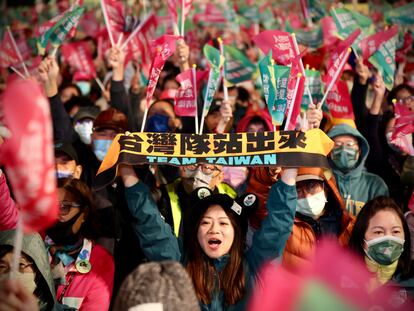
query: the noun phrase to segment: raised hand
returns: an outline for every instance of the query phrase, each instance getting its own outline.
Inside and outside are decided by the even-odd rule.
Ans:
[[[109,65],[112,67],[113,71],[113,75],[112,80],[117,81],[122,81],[124,77],[124,70],[125,54],[123,50],[122,50],[117,46],[116,46],[112,48],[111,47],[108,59]]]
[[[59,67],[54,56],[49,56],[43,60],[40,64],[37,69],[38,74],[38,78],[44,86],[46,94],[49,98],[57,94],[58,90],[57,86],[57,82],[59,74]]]
[[[175,54],[176,58],[182,72],[183,71],[189,69],[189,59],[190,51],[189,47],[185,42],[183,39],[177,40]]]
[[[308,122],[308,129],[319,128],[320,124],[322,120],[323,116],[322,110],[318,108],[315,104],[311,103],[310,103],[308,107],[308,109],[306,113],[306,117]]]
[[[356,61],[356,65],[355,70],[359,78],[359,80],[360,84],[365,85],[370,77],[371,74],[368,67],[364,65],[363,60],[362,58],[357,58]]]

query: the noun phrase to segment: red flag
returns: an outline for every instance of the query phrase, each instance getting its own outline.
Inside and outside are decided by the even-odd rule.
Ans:
[[[222,24],[227,22],[227,20],[223,14],[223,11],[215,6],[215,4],[208,2],[205,9],[204,13],[200,13],[194,14],[193,20],[196,24],[200,22],[211,23],[218,23]]]
[[[177,1],[175,0],[167,0],[167,6],[169,15],[172,20],[173,24],[178,25],[178,20],[177,7],[178,9]]]
[[[392,136],[391,137],[391,143],[395,145],[408,154],[414,155],[414,149],[413,151],[412,141],[408,140],[408,135],[414,132],[414,112],[412,111],[406,106],[402,103],[398,102],[395,105],[395,123]]]
[[[145,22],[141,29],[129,42],[127,46],[127,52],[130,56],[129,57],[133,59],[137,59],[141,61],[141,70],[143,70],[144,74],[148,77],[152,59],[151,56],[151,44],[155,37],[155,33],[157,26],[157,21],[156,17],[153,13]]]
[[[361,31],[360,29],[357,29],[352,33],[344,40],[339,43],[337,48],[331,55],[331,57],[327,66],[327,72],[325,78],[325,80],[327,87],[332,83],[335,84],[339,77],[340,77],[350,52],[349,51],[350,47],[355,40],[359,35]]]
[[[155,90],[156,85],[158,81],[160,74],[165,63],[170,56],[174,54],[176,46],[176,41],[183,37],[177,36],[167,35],[163,35],[153,42],[151,48],[155,55],[152,63],[150,71],[148,84],[147,89],[146,99],[147,107],[151,106],[150,105],[152,96]]]
[[[407,61],[407,55],[410,50],[413,43],[413,39],[410,32],[406,32],[404,35],[404,38],[403,45],[401,48],[396,51],[396,59],[395,59],[397,63],[403,63]]]
[[[72,43],[63,44],[61,48],[62,55],[72,68],[74,72],[75,71],[79,72],[77,76],[81,75],[83,80],[88,80],[93,78],[96,76],[96,72],[93,61],[92,57],[89,50],[88,43],[84,41],[80,41]]]
[[[328,94],[326,101],[332,118],[339,119],[350,119],[355,120],[351,98],[348,89],[346,82],[339,80],[337,83]]]
[[[4,144],[0,146],[1,163],[5,165],[7,174],[14,194],[19,207],[25,231],[38,231],[46,229],[56,220],[58,211],[54,158],[54,153],[52,143],[52,127],[48,101],[42,94],[40,87],[33,80],[16,80],[7,86],[2,99],[4,118],[4,122],[12,134],[10,138],[5,140]]]
[[[287,100],[286,116],[287,116],[286,122],[290,123],[285,125],[285,130],[295,130],[298,117],[300,113],[300,109],[305,86],[305,78],[302,74],[300,63],[301,55],[298,55],[293,61],[291,65],[291,69],[288,83]],[[289,111],[292,110],[292,112]]]
[[[113,38],[116,43],[120,35],[124,32],[125,22],[125,14],[123,5],[121,1],[113,0],[102,0],[102,5],[104,6],[108,16],[108,23],[110,24],[106,26],[110,28]]]
[[[196,81],[196,87],[193,83],[194,79],[193,74],[192,75],[193,70],[189,69],[177,75],[176,80],[180,83],[180,87],[177,91],[175,97],[175,104],[174,109],[177,115],[182,116],[196,116],[196,102],[197,92],[200,88],[200,81],[208,76],[208,71],[197,71],[195,79]]]
[[[16,50],[13,45],[12,40],[8,31],[5,31],[4,35],[0,49],[0,66],[4,68],[6,68],[10,66],[13,66],[20,63],[20,59]]]
[[[97,37],[99,32],[100,32],[100,26],[97,20],[96,19],[95,12],[96,11],[93,10],[86,12],[83,15],[83,16],[79,22],[79,26],[86,35],[95,38]]]
[[[333,45],[340,41],[338,37],[336,36],[337,30],[336,24],[331,16],[324,16],[320,21],[322,29],[324,46],[328,47]]]
[[[296,55],[293,41],[291,35],[287,32],[276,30],[265,30],[256,36],[252,39],[257,46],[266,54],[268,54],[269,50],[272,50],[272,56],[277,62],[281,64],[286,65],[292,62]]]
[[[379,32],[365,38],[360,42],[360,46],[362,51],[362,56],[364,60],[368,60],[370,56],[376,52],[386,41],[388,41],[396,35],[398,34],[398,26],[394,26],[384,31]]]

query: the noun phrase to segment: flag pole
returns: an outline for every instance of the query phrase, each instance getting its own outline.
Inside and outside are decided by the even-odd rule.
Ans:
[[[148,113],[148,106],[146,103],[146,106],[142,122],[141,128],[141,132],[144,132],[145,126],[146,125],[146,121]]]
[[[291,120],[292,115],[297,93],[299,87],[300,79],[302,76],[301,72],[297,74],[297,79],[294,91],[291,102],[290,108],[286,121],[284,129],[286,131],[288,128],[289,124]]]
[[[27,78],[19,71],[14,67],[12,66],[10,66],[10,69],[20,77],[20,78],[25,79]]]
[[[109,22],[108,14],[106,8],[105,3],[104,5],[104,0],[100,0],[101,7],[105,23],[108,33],[111,44],[112,47],[116,46],[115,45],[111,28]]]
[[[125,34],[121,33],[118,39],[116,46],[119,47],[122,41],[123,37],[123,35]]]
[[[205,117],[205,113],[206,105],[208,94],[208,90],[207,90],[204,97],[204,100],[202,114],[201,122],[199,132],[199,134],[202,134],[203,132],[204,121]],[[211,80],[212,72],[213,69],[210,69],[209,76],[207,84],[207,86],[209,85]]]
[[[102,96],[105,91],[105,88],[102,82],[99,78],[100,77],[95,76],[94,79],[98,85],[102,92]]]
[[[319,104],[321,108],[323,104],[326,99],[328,94],[332,88],[337,79],[345,64],[348,59],[349,55],[351,51],[351,48],[348,48],[345,56],[342,60],[340,65],[335,73],[333,78],[328,86],[320,103]]]
[[[123,50],[127,45],[132,38],[140,31],[147,21],[151,16],[151,14],[152,16],[151,11],[145,18],[131,33],[122,45],[120,49]]]
[[[15,236],[13,246],[12,264],[10,278],[14,278],[19,270],[19,266],[22,247],[23,237],[23,230],[22,213],[19,213],[19,217],[18,218],[15,232]]]
[[[199,125],[198,122],[198,114],[197,95],[197,88],[196,69],[196,64],[193,64],[192,69],[192,76],[193,82],[194,96],[195,114],[195,134],[198,134]]]
[[[223,100],[227,103],[229,99],[228,94],[228,90],[225,79],[225,67],[223,63],[223,66],[221,70],[222,77],[223,91]],[[224,58],[224,53],[223,40],[219,36],[217,40],[219,44],[220,55],[221,54]],[[226,117],[225,122],[228,123],[230,119],[229,117]],[[224,128],[223,129],[224,131]]]
[[[309,85],[306,84],[306,74],[302,59],[300,56],[300,65],[302,73],[305,78],[305,90],[312,104],[313,102],[313,100],[311,92],[309,88]],[[299,56],[300,54],[300,53],[296,38],[295,33],[293,33],[291,34],[294,45],[296,56]]]
[[[185,0],[182,0],[181,3],[181,36],[185,37],[184,36],[184,28],[185,16],[184,12]]]
[[[13,36],[13,33],[12,35],[9,25],[7,28],[7,31],[9,35],[12,42],[13,47],[16,53],[17,54],[20,61],[21,62],[26,76],[29,77],[30,75],[26,66],[23,59],[19,49],[18,48]]]

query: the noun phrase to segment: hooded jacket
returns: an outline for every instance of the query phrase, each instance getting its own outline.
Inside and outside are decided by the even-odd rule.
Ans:
[[[329,162],[332,168],[341,194],[345,201],[347,211],[353,215],[357,215],[366,202],[380,195],[389,196],[388,188],[382,178],[377,175],[367,172],[364,166],[370,149],[367,140],[363,137],[359,131],[346,124],[341,124],[334,127],[329,131],[328,136],[332,139],[335,137],[343,135],[349,135],[354,137],[358,140],[361,153],[358,161],[355,167],[349,171],[345,173],[338,169],[329,157]]]
[[[32,259],[36,267],[44,281],[43,283],[45,287],[42,297],[39,297],[39,308],[41,311],[52,310],[69,310],[64,308],[56,302],[55,291],[54,285],[46,250],[44,243],[39,234],[35,233],[33,234],[26,234],[23,236],[22,251],[23,252]],[[0,231],[0,245],[5,245],[14,246],[15,230]]]

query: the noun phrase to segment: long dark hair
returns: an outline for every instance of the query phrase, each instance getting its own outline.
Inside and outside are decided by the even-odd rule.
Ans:
[[[93,240],[97,239],[100,235],[100,231],[101,232],[99,223],[97,221],[96,208],[93,202],[92,193],[88,186],[80,180],[72,178],[58,178],[58,188],[63,189],[68,192],[73,196],[77,203],[81,204],[81,211],[84,212],[84,222],[81,227],[80,230],[82,237]]]
[[[245,278],[243,262],[244,239],[241,226],[235,214],[223,208],[229,218],[234,229],[234,240],[229,252],[229,258],[227,263],[223,270],[218,274],[219,290],[223,290],[226,305],[231,305],[235,304],[242,299],[245,293]],[[211,301],[211,293],[215,290],[216,272],[212,261],[203,251],[199,243],[197,238],[188,239],[188,244],[187,263],[186,268],[193,281],[196,294],[199,300],[204,304],[209,304]],[[197,225],[191,227],[191,237],[197,237],[198,230],[203,214],[193,222]]]
[[[349,248],[354,251],[363,258],[365,256],[365,252],[363,248],[364,238],[369,225],[369,221],[380,211],[387,210],[394,211],[400,219],[402,223],[405,238],[404,249],[398,261],[397,272],[401,273],[402,278],[406,278],[409,276],[411,268],[411,258],[410,253],[411,241],[409,228],[400,208],[393,199],[383,196],[379,196],[366,203],[358,215],[349,241]]]

